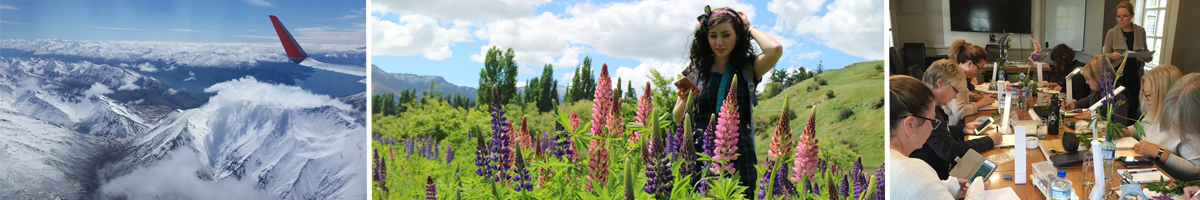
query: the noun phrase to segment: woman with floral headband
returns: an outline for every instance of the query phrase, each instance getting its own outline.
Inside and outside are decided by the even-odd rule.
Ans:
[[[754,165],[758,160],[754,152],[755,147],[752,128],[752,109],[756,101],[754,90],[758,81],[762,80],[762,76],[773,68],[782,55],[783,46],[769,35],[753,26],[744,14],[727,7],[715,9],[705,6],[705,13],[697,18],[699,23],[695,29],[690,47],[689,57],[690,61],[682,75],[686,77],[675,84],[679,90],[679,98],[673,111],[674,121],[680,121],[685,112],[693,115],[693,129],[704,129],[710,125],[710,118],[719,116],[719,108],[727,95],[728,90],[735,89],[738,115],[736,153],[741,154],[732,161],[736,173],[740,175],[742,185],[748,186],[744,193],[748,199],[753,199],[757,174]],[[685,110],[685,97],[690,92],[695,99],[690,110]],[[762,48],[762,52],[756,54],[752,47],[751,40],[757,41],[757,45]],[[697,142],[696,150],[702,149],[702,142]],[[704,141],[697,137],[695,141]]]

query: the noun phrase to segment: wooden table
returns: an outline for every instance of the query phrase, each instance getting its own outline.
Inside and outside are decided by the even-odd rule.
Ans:
[[[1010,187],[1024,200],[1039,200],[1046,199],[1041,192],[1034,184],[1032,179],[1026,178],[1026,184],[1016,185],[1013,180],[1003,178],[1004,174],[1015,175],[1015,160],[1002,163],[998,163],[997,169],[988,180],[990,180],[990,189]],[[1066,171],[1066,176],[1071,182],[1076,194],[1082,199],[1086,199],[1091,191],[1091,187],[1085,187],[1082,182],[1084,176],[1082,167],[1078,166],[1058,168]],[[1026,152],[1026,175],[1033,174],[1033,163],[1046,161],[1046,158],[1040,149],[1020,149]],[[1009,153],[1018,150],[1011,147],[1004,148],[994,148],[980,153],[986,158],[993,155]],[[1038,142],[1059,142],[1064,132],[1071,131],[1067,128],[1060,128],[1058,135],[1048,135],[1047,138]],[[993,110],[991,111],[981,111],[975,115],[967,116],[965,120],[967,122],[973,121],[977,118],[985,116],[990,116],[997,112]],[[1106,182],[1106,188],[1120,187],[1120,178],[1115,177],[1111,180]],[[1135,156],[1136,152],[1129,150],[1119,150],[1115,152],[1115,156]],[[1019,109],[1018,119],[1023,120],[1032,120],[1027,111]],[[1128,169],[1117,161],[1114,165],[1119,169]],[[1137,167],[1143,169],[1154,168],[1158,168],[1157,165],[1143,167]],[[1069,122],[1078,121],[1072,118],[1069,118],[1063,121]],[[1107,199],[1117,199],[1118,193]],[[1016,138],[1022,141],[1017,142],[1023,142],[1023,138]],[[1097,162],[1094,164],[1102,164],[1102,162]],[[1143,189],[1144,187],[1149,184],[1143,184]]]

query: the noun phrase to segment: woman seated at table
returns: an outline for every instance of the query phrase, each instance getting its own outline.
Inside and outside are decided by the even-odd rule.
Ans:
[[[980,69],[985,64],[987,55],[986,51],[980,46],[967,43],[962,39],[958,39],[952,43],[949,52],[949,59],[953,61],[962,71],[964,83],[970,83],[972,78],[976,77],[981,73]],[[949,125],[963,125],[963,118],[976,113],[979,109],[992,104],[995,100],[985,95],[975,96],[964,87],[962,91],[954,98],[955,100],[946,105],[946,112],[949,116]]]
[[[908,157],[911,152],[921,147],[929,136],[933,128],[944,122],[934,119],[934,95],[930,89],[918,79],[904,75],[894,75],[889,78],[889,137],[888,176],[890,194],[889,199],[956,199],[965,192],[967,200],[983,199],[983,193],[988,187],[989,182],[985,181],[983,177],[976,178],[970,182],[975,187],[961,187],[962,183],[955,179],[945,181],[938,179],[935,171],[923,161]]]
[[[1142,155],[1154,157],[1158,155],[1157,151],[1161,148],[1175,150],[1180,143],[1180,139],[1174,135],[1161,132],[1157,123],[1159,115],[1163,110],[1162,102],[1174,83],[1176,83],[1182,75],[1178,68],[1172,65],[1160,65],[1146,73],[1141,79],[1141,83],[1142,87],[1140,93],[1142,114],[1143,112],[1142,125],[1145,135],[1141,142],[1134,146],[1138,153]],[[1126,135],[1136,135],[1136,127],[1131,126],[1126,129]]]
[[[1112,79],[1116,74],[1113,68],[1103,66],[1101,62],[1105,62],[1102,56],[1097,56],[1092,59],[1082,68],[1081,73],[1084,77],[1086,82],[1091,89],[1091,93],[1087,96],[1074,102],[1065,102],[1061,105],[1063,109],[1087,108],[1095,103],[1104,99],[1103,94],[1111,93],[1111,91],[1105,92],[1101,91],[1103,84],[1112,84]],[[1124,103],[1114,107],[1108,104],[1103,105],[1095,113],[1099,114],[1106,113],[1107,109],[1112,109],[1112,122],[1121,124],[1130,125],[1127,103]],[[1128,102],[1127,97],[1122,93],[1118,93],[1113,98],[1113,102]],[[1075,115],[1075,118],[1085,120],[1091,117],[1089,113],[1080,113]],[[1119,82],[1117,86],[1111,87],[1114,89],[1120,86]]]
[[[957,163],[955,159],[965,154],[970,148],[978,152],[983,152],[1002,142],[1002,137],[1001,133],[994,131],[989,132],[989,137],[978,138],[971,140],[963,140],[966,134],[975,135],[974,128],[980,124],[979,122],[971,122],[964,125],[949,125],[944,123],[934,127],[931,134],[922,147],[912,152],[909,157],[921,159],[931,166],[937,173],[939,179],[950,179],[949,172]],[[942,106],[944,106],[956,97],[958,93],[967,92],[965,87],[966,83],[963,74],[953,61],[943,59],[935,62],[925,71],[922,80],[926,86],[930,87],[935,100],[935,109],[936,119],[947,122],[948,116]]]
[[[1159,165],[1174,178],[1187,181],[1200,179],[1200,140],[1200,103],[1200,73],[1191,73],[1180,78],[1171,88],[1162,101],[1162,111],[1158,113],[1158,127],[1163,134],[1170,134],[1180,139],[1179,144],[1173,148],[1164,149],[1148,144],[1140,143],[1135,147],[1135,151],[1145,154],[1152,150],[1156,159],[1163,164]]]

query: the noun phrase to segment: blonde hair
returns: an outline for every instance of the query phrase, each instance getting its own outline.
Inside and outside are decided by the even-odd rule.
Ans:
[[[934,61],[925,72],[921,80],[931,88],[937,88],[937,79],[943,79],[945,84],[955,88],[966,88],[965,82],[966,80],[965,76],[960,68],[952,61],[945,59]]]
[[[889,109],[888,116],[890,117],[889,128],[889,138],[897,136],[902,122],[906,116],[915,115],[922,115],[929,110],[933,108],[934,97],[932,91],[925,84],[913,77],[905,75],[891,75],[888,82],[889,86],[888,90],[889,96]]]
[[[1133,6],[1130,2],[1126,1],[1120,1],[1116,6],[1114,11],[1124,8],[1129,12],[1131,16],[1135,15],[1134,11]]]
[[[965,42],[965,40],[960,38],[955,40],[951,45],[948,56],[950,60],[952,60],[957,64],[968,62],[972,62],[978,60],[986,60],[987,55],[985,50],[981,47],[977,45],[972,44]]]
[[[1157,121],[1160,112],[1161,112],[1163,100],[1171,88],[1171,87],[1182,75],[1177,67],[1167,64],[1169,65],[1161,65],[1147,72],[1141,79],[1144,83],[1142,87],[1146,87],[1152,92],[1149,96],[1151,97],[1150,101],[1142,101],[1141,106],[1145,114],[1145,117],[1151,121]],[[1143,90],[1139,92],[1139,98],[1143,98],[1148,95]]]
[[[1187,132],[1195,132],[1200,131],[1200,115],[1200,73],[1190,73],[1182,77],[1172,86],[1163,102],[1163,112],[1159,113],[1159,126],[1162,131],[1175,134],[1183,140],[1182,144],[1193,144],[1200,143],[1194,134],[1187,134]]]
[[[1082,68],[1081,73],[1088,79],[1100,81],[1100,77],[1107,75],[1111,79],[1115,79],[1116,72],[1110,67],[1104,66],[1102,62],[1108,62],[1101,56],[1095,56]],[[1105,84],[1104,82],[1100,84]]]

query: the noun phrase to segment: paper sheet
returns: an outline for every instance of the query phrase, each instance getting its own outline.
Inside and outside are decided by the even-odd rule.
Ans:
[[[1010,187],[1006,187],[1004,188],[994,189],[985,191],[984,194],[986,200],[1001,200],[1020,199],[1020,196]]]

